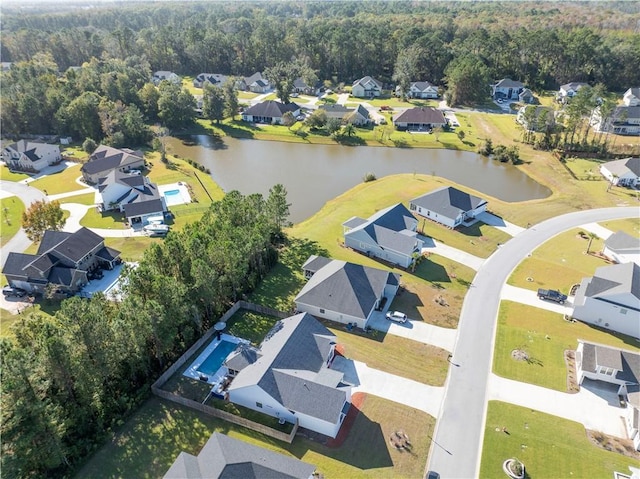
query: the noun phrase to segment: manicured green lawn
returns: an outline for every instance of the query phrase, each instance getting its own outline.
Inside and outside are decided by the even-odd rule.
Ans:
[[[0,337],[13,337],[12,327],[25,316],[31,314],[38,314],[46,316],[54,316],[60,306],[59,302],[50,301],[46,301],[39,297],[38,300],[19,314],[13,314],[4,309],[0,309]],[[7,284],[6,279],[3,274],[3,280],[2,285]]]
[[[640,220],[636,219],[630,218],[629,219],[615,220],[603,222],[599,223],[604,227],[607,228],[613,232],[622,231],[626,232],[628,234],[636,237],[640,237]]]
[[[81,176],[79,164],[75,164],[61,171],[36,180],[30,183],[30,185],[50,195],[69,192],[83,189],[87,187],[81,185],[76,182],[76,179]]]
[[[26,179],[31,176],[23,173],[11,172],[7,166],[0,166],[0,180],[12,181],[17,182]]]
[[[127,229],[128,225],[125,220],[124,214],[116,210],[104,212],[97,211],[97,208],[90,208],[80,222],[81,225],[90,228],[121,229]]]
[[[496,334],[493,368],[494,373],[507,378],[529,383],[565,392],[567,391],[567,371],[564,360],[564,350],[576,350],[579,339],[626,349],[638,349],[638,342],[628,336],[596,328],[580,322],[571,323],[564,320],[562,315],[530,306],[508,301],[502,301],[498,318],[498,326]],[[523,349],[529,355],[530,361],[512,360],[511,353],[514,349]]]
[[[580,283],[583,277],[592,275],[597,267],[607,265],[606,261],[598,257],[585,254],[589,241],[587,236],[583,237],[579,235],[581,231],[586,234],[586,232],[579,229],[572,229],[554,237],[533,251],[532,255],[520,263],[508,280],[508,284],[529,289],[547,288],[558,289],[567,294],[573,284]],[[590,250],[595,253],[603,250],[603,240],[597,238],[592,241]],[[528,282],[527,277],[534,280]]]
[[[480,472],[480,478],[492,478],[507,477],[502,470],[504,460],[514,457],[524,463],[528,478],[611,478],[615,470],[629,475],[628,465],[637,467],[637,460],[599,448],[590,442],[581,424],[525,408],[496,401],[490,401],[487,414]],[[501,431],[505,426],[508,434]]]
[[[345,442],[340,447],[331,448],[298,436],[291,445],[264,436],[252,431],[153,397],[143,404],[87,463],[81,468],[76,477],[81,478],[100,478],[123,477],[150,478],[161,477],[168,469],[181,451],[196,455],[214,431],[291,456],[312,464],[327,478],[375,478],[386,477],[411,478],[420,477],[424,470],[435,420],[431,416],[416,410],[372,396],[368,396]],[[413,445],[412,452],[399,452],[388,441],[392,433],[401,429],[407,433]]]
[[[599,166],[605,162],[597,159],[567,158],[564,164],[578,179],[583,180],[606,182],[605,178],[599,173]],[[601,187],[606,188],[607,183],[602,183]]]
[[[248,91],[238,91],[238,98],[241,100],[250,100],[255,98],[260,95],[259,94]]]
[[[88,193],[86,194],[78,195],[62,198],[64,199],[59,200],[61,204],[68,203],[75,203],[87,205],[95,205],[95,197],[94,193]]]
[[[227,323],[227,332],[234,336],[249,340],[255,345],[258,346],[267,334],[279,319],[273,316],[264,315],[243,309],[241,309],[231,317]]]
[[[25,210],[25,205],[15,196],[0,199],[0,215],[1,219],[0,232],[0,246],[3,246],[17,233],[21,226],[21,221],[22,215]]]
[[[121,258],[125,261],[139,261],[142,257],[146,248],[154,242],[160,242],[164,240],[159,237],[153,237],[140,236],[138,237],[112,238],[105,238],[105,244],[121,252]]]

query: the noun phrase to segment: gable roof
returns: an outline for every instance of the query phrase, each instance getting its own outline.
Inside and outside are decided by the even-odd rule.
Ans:
[[[307,479],[315,472],[315,466],[285,455],[235,439],[215,431],[196,457],[182,451],[164,477],[166,479]]]
[[[366,76],[353,82],[353,86],[359,85],[365,88],[369,87],[374,86],[380,89],[382,89],[382,83],[374,78],[370,76]]]
[[[617,106],[614,110],[611,117],[614,123],[618,123],[625,124],[631,119],[640,119],[640,106]]]
[[[84,226],[74,233],[70,233],[58,243],[46,250],[56,255],[61,255],[74,262],[80,261],[85,255],[104,242],[103,238]],[[43,244],[48,245],[61,238],[60,232],[50,231],[45,231],[43,238]],[[42,245],[38,250],[38,254],[43,254]],[[51,239],[45,237],[51,235]]]
[[[244,78],[246,85],[250,85],[259,80],[263,79],[261,72],[257,72],[253,74]]]
[[[432,107],[413,107],[415,108],[408,109],[398,115],[394,120],[394,122],[409,123],[420,123],[433,124],[438,123],[445,124],[446,122],[445,118],[442,112]]]
[[[636,250],[640,249],[640,239],[636,237],[630,235],[622,231],[618,231],[605,240],[605,246],[609,249],[613,251]]]
[[[620,294],[629,293],[640,300],[640,266],[634,263],[622,263],[597,268],[594,275],[588,283],[584,292],[584,296],[597,298]]]
[[[84,163],[81,168],[81,171],[91,175],[94,174],[118,168],[123,164],[143,160],[143,156],[142,152],[129,149],[118,149],[104,145],[100,145],[90,157],[88,162]]]
[[[617,370],[616,379],[623,380],[631,384],[640,384],[640,353],[628,351],[611,347],[579,340],[583,344],[582,363],[582,370],[595,373],[598,366],[613,368]]]
[[[127,218],[162,212],[164,211],[164,206],[160,198],[152,199],[148,199],[144,198],[139,201],[135,201],[124,205],[124,213]]]
[[[588,86],[589,86],[589,84],[585,82],[570,82],[568,83],[560,86],[560,90],[567,92],[573,90],[571,91],[576,91],[583,87]]]
[[[52,145],[44,143],[29,141],[24,139],[8,145],[2,149],[8,152],[12,150],[20,154],[32,162],[36,162],[40,160],[44,154],[42,150],[47,149],[57,149],[59,153],[59,147],[56,145]]]
[[[424,91],[428,89],[433,89],[437,90],[438,88],[434,85],[427,81],[419,81],[411,83],[410,88],[414,88],[420,91]]]
[[[249,116],[270,117],[275,118],[282,117],[287,111],[293,112],[299,110],[300,107],[295,103],[284,104],[273,100],[268,100],[252,106],[243,112],[243,116]]]
[[[295,302],[309,305],[366,320],[384,291],[386,284],[399,284],[399,275],[382,270],[337,260],[329,260],[329,262],[318,269],[305,285],[295,298]]]
[[[626,97],[628,93],[629,94],[638,98],[640,98],[640,87],[631,87],[633,88],[629,88],[625,93],[625,95]]]
[[[452,187],[443,187],[411,200],[411,203],[439,214],[452,219],[457,218],[459,214],[470,211],[488,202],[483,199]]]
[[[624,175],[630,172],[636,176],[640,177],[640,157],[636,157],[610,161],[601,166],[605,168],[610,172],[618,176]]]
[[[504,78],[496,83],[494,86],[496,88],[524,88],[524,84],[522,82],[511,80],[513,79],[508,78]]]
[[[286,408],[332,423],[338,423],[347,395],[341,383],[327,385],[322,379],[326,375],[321,372],[328,368],[326,363],[336,339],[330,331],[309,314],[302,313],[278,321],[265,338],[259,348],[260,356],[257,360],[240,371],[229,387],[230,391],[254,385],[258,386]]]

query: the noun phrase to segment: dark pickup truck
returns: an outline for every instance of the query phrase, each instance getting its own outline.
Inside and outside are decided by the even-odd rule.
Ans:
[[[562,304],[564,304],[567,299],[567,296],[563,294],[558,291],[554,290],[538,289],[537,296],[541,299],[550,300]]]

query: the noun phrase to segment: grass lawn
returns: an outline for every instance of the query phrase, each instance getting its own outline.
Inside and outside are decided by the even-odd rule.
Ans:
[[[85,194],[72,196],[63,198],[64,199],[59,200],[61,204],[68,203],[76,203],[86,205],[94,205],[95,196],[94,193],[87,193]]]
[[[227,323],[227,328],[226,332],[234,336],[249,340],[256,346],[260,344],[266,335],[279,319],[279,318],[258,313],[244,309],[240,309],[231,317]]]
[[[589,238],[580,236],[581,229],[572,229],[554,237],[539,247],[527,258],[518,265],[508,280],[508,284],[524,288],[536,290],[542,288],[558,289],[567,294],[572,285],[580,282],[583,277],[592,275],[597,267],[608,265],[606,261],[596,256],[584,254],[589,242]],[[601,251],[604,243],[602,239],[597,238],[592,241],[590,249],[593,253]],[[531,277],[533,281],[526,280]]]
[[[630,235],[637,237],[640,237],[640,220],[631,218],[627,219],[615,220],[603,222],[599,224],[613,232],[623,231]]]
[[[25,210],[25,205],[15,196],[0,199],[1,224],[0,229],[0,246],[3,246],[17,233],[21,226],[21,222],[22,214]]]
[[[48,301],[38,298],[36,302],[29,306],[20,314],[13,314],[4,309],[0,309],[0,337],[13,337],[12,326],[20,320],[24,316],[32,313],[47,316],[54,316],[60,307],[60,303],[52,301]],[[6,284],[6,279],[3,275],[3,284]]]
[[[25,173],[11,172],[7,166],[2,165],[0,168],[0,180],[12,181],[17,182],[25,179],[30,178],[30,175],[25,174]]]
[[[79,177],[82,175],[79,168],[80,164],[73,164],[73,166],[68,167],[61,171],[36,180],[30,183],[30,185],[50,195],[59,194],[83,189],[87,186],[82,186],[75,181]]]
[[[256,98],[260,94],[248,91],[238,91],[238,98],[241,100],[250,100]]]
[[[599,171],[599,166],[606,162],[598,159],[587,159],[570,157],[566,159],[564,164],[579,180],[598,181],[602,182],[606,181]],[[604,183],[604,188],[606,188],[606,183]]]
[[[496,401],[489,401],[485,430],[480,473],[480,478],[492,478],[505,477],[502,467],[504,460],[514,457],[524,463],[527,477],[534,478],[611,478],[615,470],[629,475],[628,465],[637,467],[637,460],[599,448],[590,442],[586,435],[584,427],[578,423],[525,408]],[[510,434],[502,432],[504,426]]]
[[[564,320],[562,315],[519,303],[502,301],[498,317],[498,326],[496,336],[493,369],[494,373],[507,378],[565,392],[567,391],[566,370],[564,359],[564,350],[575,350],[580,339],[626,349],[638,349],[640,343],[632,338],[618,333],[596,328],[580,322],[571,323]],[[513,360],[510,352],[515,349],[522,349],[527,352],[530,362]]]
[[[81,225],[90,228],[121,229],[127,229],[128,225],[125,220],[124,214],[119,211],[115,210],[104,212],[97,211],[97,208],[90,208],[80,222]]]
[[[148,478],[162,477],[181,451],[196,455],[214,431],[294,457],[317,466],[317,470],[328,478],[420,477],[423,472],[435,419],[417,410],[368,395],[345,442],[339,448],[331,448],[298,436],[291,445],[278,441],[255,432],[156,398],[149,399],[78,472],[77,478],[127,477]],[[390,435],[401,428],[409,435],[413,444],[413,452],[399,452],[389,442]]]
[[[121,257],[124,261],[131,262],[139,261],[142,257],[146,249],[151,243],[163,241],[163,238],[157,237],[154,238],[145,236],[141,236],[137,237],[113,238],[105,238],[105,245],[113,248],[121,252]]]

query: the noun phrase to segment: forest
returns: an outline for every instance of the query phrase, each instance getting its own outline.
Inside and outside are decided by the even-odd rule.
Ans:
[[[154,379],[198,339],[231,304],[253,289],[277,261],[277,249],[283,240],[282,229],[287,224],[288,208],[285,188],[276,184],[266,199],[258,194],[244,196],[236,191],[229,192],[221,201],[214,203],[201,219],[179,232],[171,232],[163,243],[153,244],[137,267],[128,269],[123,301],[115,302],[100,294],[88,299],[76,297],[64,301],[54,317],[24,312],[14,331],[15,339],[0,338],[1,394],[2,476],[7,478],[26,477],[60,477],[68,474],[105,439],[106,433],[145,398]]]
[[[346,84],[370,74],[390,86],[392,81],[401,85],[419,79],[447,87],[452,104],[477,104],[486,99],[489,89],[483,86],[504,77],[520,80],[535,91],[554,89],[571,80],[604,86],[608,92],[620,92],[640,83],[640,36],[636,27],[640,14],[626,3],[582,4],[511,4],[485,3],[372,2],[288,3],[196,3],[184,7],[178,3],[131,4],[69,12],[23,14],[19,7],[3,7],[1,60],[15,63],[2,77],[1,117],[4,135],[37,134],[62,134],[81,140],[88,138],[117,146],[146,144],[152,137],[148,125],[160,121],[171,130],[188,126],[195,116],[193,95],[171,84],[157,89],[149,82],[152,71],[169,70],[192,76],[204,71],[233,75],[250,75],[257,71],[272,73],[296,64],[316,78],[333,85]]]

